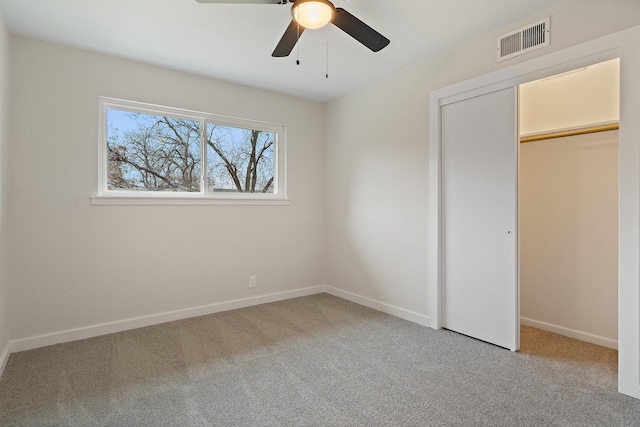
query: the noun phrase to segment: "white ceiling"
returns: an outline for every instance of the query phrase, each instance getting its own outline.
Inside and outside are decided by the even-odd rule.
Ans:
[[[296,48],[288,58],[272,58],[271,54],[291,19],[289,5],[204,4],[191,0],[0,0],[0,6],[10,31],[15,34],[114,55],[318,101],[328,101],[423,61],[490,32],[510,25],[519,20],[567,1],[566,0],[335,0],[335,5],[345,9],[391,40],[391,44],[377,54],[372,52],[334,26],[304,32],[299,45],[300,65],[296,65]],[[325,78],[327,34],[329,38],[329,79]]]

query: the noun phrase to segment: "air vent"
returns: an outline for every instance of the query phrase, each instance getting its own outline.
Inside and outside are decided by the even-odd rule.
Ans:
[[[497,58],[498,62],[511,58],[548,45],[550,44],[550,17],[547,18],[522,28],[513,31],[499,37],[497,41]]]

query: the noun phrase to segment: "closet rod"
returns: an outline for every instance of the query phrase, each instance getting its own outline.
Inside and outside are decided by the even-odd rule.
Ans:
[[[615,123],[613,124],[601,125],[588,127],[577,129],[563,131],[553,132],[529,136],[521,137],[520,142],[522,143],[538,141],[571,136],[588,134],[608,131],[615,130],[619,130],[619,123]]]

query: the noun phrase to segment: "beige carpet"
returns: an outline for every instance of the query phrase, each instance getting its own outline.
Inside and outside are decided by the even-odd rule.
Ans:
[[[0,383],[0,426],[542,426],[636,426],[640,424],[640,402],[616,393],[616,352],[530,328],[523,328],[523,349],[517,354],[447,331],[435,331],[323,294],[206,316],[14,354]]]

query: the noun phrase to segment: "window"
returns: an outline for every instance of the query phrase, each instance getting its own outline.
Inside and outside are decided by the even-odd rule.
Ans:
[[[197,204],[220,203],[255,203],[286,202],[285,181],[285,126],[113,99],[100,98],[99,188],[97,196],[92,198],[92,204],[155,204],[159,203],[176,204],[192,203]]]

